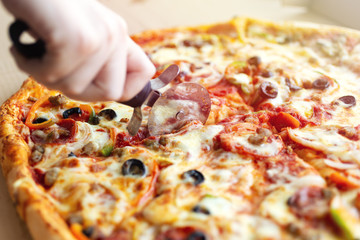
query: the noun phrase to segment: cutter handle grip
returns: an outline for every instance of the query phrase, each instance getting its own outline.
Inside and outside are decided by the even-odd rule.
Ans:
[[[147,98],[152,90],[150,81],[148,82],[142,90],[135,96],[131,99],[127,101],[121,103],[129,106],[134,108],[137,107],[141,106]]]
[[[37,41],[33,43],[22,43],[20,40],[21,35],[26,31],[30,29],[28,25],[23,21],[18,19],[17,19],[10,25],[9,30],[9,32],[10,38],[14,46],[18,52],[26,58],[30,59],[43,57],[46,52],[46,48],[45,43],[42,39],[35,40]]]

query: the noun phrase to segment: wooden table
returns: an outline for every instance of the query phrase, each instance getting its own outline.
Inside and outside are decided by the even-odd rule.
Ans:
[[[335,22],[307,11],[307,8],[288,6],[284,8],[278,0],[210,0],[113,0],[100,0],[106,5],[124,17],[128,24],[130,33],[139,32],[146,29],[163,28],[172,27],[182,25],[194,25],[225,21],[234,16],[247,16],[273,20],[296,20],[339,25]],[[28,75],[19,71],[9,53],[10,42],[7,33],[7,29],[14,17],[8,14],[2,6],[0,7],[0,105],[15,92]],[[30,240],[31,238],[22,221],[18,216],[8,194],[6,185],[2,174],[0,174],[0,239],[13,240]]]

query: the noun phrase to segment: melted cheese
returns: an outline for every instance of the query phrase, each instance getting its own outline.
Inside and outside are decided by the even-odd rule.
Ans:
[[[282,165],[263,169],[263,158],[251,157],[244,153],[269,157],[269,163],[276,161],[270,157],[277,156],[284,146],[281,140],[272,138],[260,145],[250,144],[248,134],[221,133],[225,128],[221,125],[209,125],[195,124],[176,133],[160,137],[168,141],[159,147],[146,149],[141,146],[129,146],[122,149],[123,153],[120,157],[113,155],[103,160],[87,157],[67,158],[69,151],[78,152],[88,143],[93,143],[95,153],[110,142],[109,129],[116,128],[118,132],[126,132],[126,124],[119,121],[123,118],[131,119],[132,108],[113,102],[96,104],[97,107],[113,109],[118,116],[109,122],[102,117],[98,126],[77,122],[78,130],[74,142],[59,146],[47,144],[43,158],[35,167],[44,171],[54,168],[61,169],[54,185],[48,191],[47,197],[65,218],[75,213],[82,215],[87,226],[96,225],[104,235],[110,235],[116,226],[126,226],[129,230],[135,229],[133,239],[154,239],[158,233],[174,226],[193,226],[206,231],[210,239],[286,239],[283,227],[291,223],[305,222],[290,211],[286,201],[300,188],[306,186],[326,186],[326,182],[308,165],[297,158],[293,160],[300,173]],[[271,77],[257,76],[259,81],[253,86],[253,79],[242,73],[232,76],[230,82],[241,87],[243,91],[258,88],[261,81],[270,81],[278,87],[278,97],[266,101],[276,107],[285,107],[310,120],[314,117],[314,107],[321,104],[327,107],[331,119],[322,119],[322,125],[355,126],[360,122],[360,103],[348,109],[343,104],[333,105],[334,101],[345,95],[353,95],[357,98],[360,87],[356,70],[350,71],[359,60],[360,45],[355,46],[352,52],[348,53],[342,44],[347,40],[341,37],[336,41],[325,39],[303,39],[311,42],[288,41],[285,32],[274,34],[268,32],[265,26],[250,25],[242,42],[206,34],[178,33],[164,40],[164,46],[144,46],[153,62],[160,66],[180,61],[181,71],[190,77],[191,81],[208,87],[220,82],[227,66],[235,60],[246,62],[250,57],[257,56],[261,58],[261,67],[275,74]],[[288,129],[289,137],[297,143],[324,153],[329,160],[346,161],[337,167],[352,167],[348,172],[355,178],[360,177],[356,167],[360,162],[360,143],[350,140],[327,128],[315,127],[306,127],[298,129]],[[148,187],[150,179],[125,178],[121,173],[122,163],[131,157],[145,162],[148,175],[154,172],[153,161],[159,164],[160,171],[156,186],[156,196],[150,202],[135,209],[132,205],[143,187]],[[305,82],[312,82],[323,75],[330,77],[334,82],[325,90],[303,89],[292,92],[286,84],[286,76],[297,86],[303,87]],[[354,218],[359,219],[359,214],[353,205],[354,199],[358,194],[357,190],[350,193],[334,193]],[[162,123],[170,116],[175,116],[178,111],[170,100],[167,106],[156,109],[155,123]],[[204,175],[205,181],[197,186],[192,186],[190,181],[183,179],[182,174],[195,168]],[[40,108],[35,116],[56,119],[65,109],[51,108]],[[221,138],[236,149],[243,148],[244,152],[226,152],[214,142],[219,133]],[[219,99],[212,99],[213,103],[227,107],[237,113],[237,100],[230,96],[225,96],[229,101],[225,104]],[[195,213],[190,211],[196,204],[210,210],[210,215]],[[36,183],[22,180],[14,183],[14,188]],[[144,109],[144,128],[147,121],[149,109]],[[184,40],[190,40],[198,46],[185,46]],[[326,239],[333,239],[330,233],[320,234]],[[175,48],[165,47],[167,43],[174,44]],[[192,106],[193,111],[198,111],[198,106]],[[260,209],[251,209],[258,204]],[[335,200],[332,207],[338,207]],[[90,169],[98,163],[98,168]],[[43,189],[35,188],[41,193]],[[131,215],[137,211],[141,214]]]
[[[278,154],[283,147],[283,142],[279,141],[273,139],[269,141],[266,141],[258,145],[250,143],[248,139],[252,134],[247,134],[240,136],[235,136],[227,135],[224,137],[229,138],[228,142],[229,140],[233,146],[239,146],[243,147],[247,151],[252,152],[257,155],[266,156],[273,156]]]
[[[171,135],[170,134],[169,139],[173,142],[171,143],[175,149],[178,148],[182,150],[186,155],[186,159],[189,161],[197,161],[201,160],[201,154],[205,153],[210,150],[213,144],[213,139],[219,132],[223,130],[223,126],[219,125],[207,125],[202,128],[200,124],[197,128],[191,129],[190,131],[186,130],[177,134]]]
[[[359,143],[348,139],[339,134],[338,134],[336,130],[331,130],[318,127],[309,127],[301,129],[288,129],[291,139],[301,144],[310,148],[318,150],[324,152],[330,158],[340,159],[346,161],[354,162],[355,163],[360,164],[360,147]]]

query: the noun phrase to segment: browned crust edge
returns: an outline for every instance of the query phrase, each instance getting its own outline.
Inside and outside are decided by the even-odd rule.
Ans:
[[[25,222],[34,240],[48,239],[51,240],[70,239],[75,239],[65,222],[47,198],[42,187],[36,184],[28,167],[28,161],[30,154],[30,149],[21,135],[21,129],[27,128],[19,118],[21,115],[19,106],[27,102],[29,96],[39,97],[49,90],[37,83],[31,77],[23,83],[20,90],[16,93],[3,104],[0,109],[0,160],[4,176],[6,180],[11,197],[15,204],[18,212]]]

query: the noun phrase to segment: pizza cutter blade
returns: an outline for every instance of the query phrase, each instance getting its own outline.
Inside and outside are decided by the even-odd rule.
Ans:
[[[204,125],[207,120],[211,109],[211,100],[207,89],[200,85],[195,83],[181,83],[165,91],[153,105],[148,120],[148,128],[151,136],[156,136],[164,134],[168,134],[180,128],[190,121],[197,120],[201,121]]]
[[[127,127],[129,132],[132,136],[136,135],[141,125],[142,120],[142,116],[141,107],[144,104],[151,107],[160,95],[160,94],[157,90],[165,86],[173,80],[177,76],[179,72],[179,67],[174,64],[166,68],[157,78],[150,80],[146,86],[134,97],[130,100],[125,102],[120,103],[130,106],[134,108],[133,114]]]

